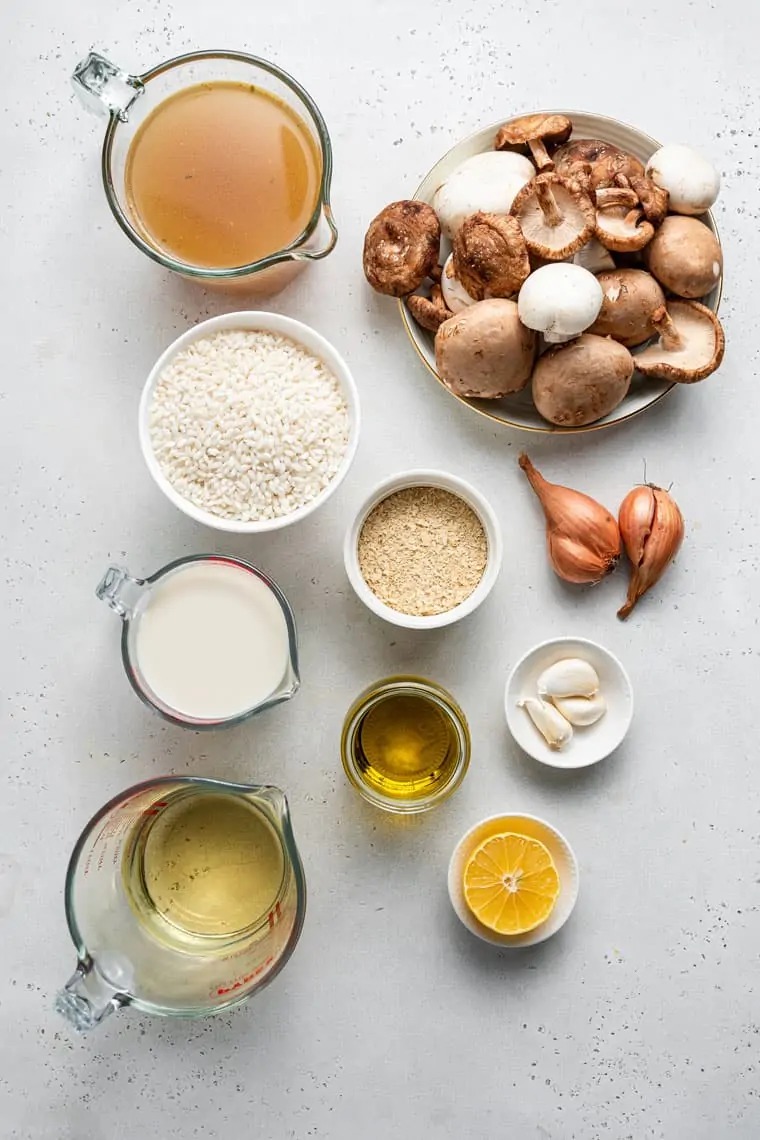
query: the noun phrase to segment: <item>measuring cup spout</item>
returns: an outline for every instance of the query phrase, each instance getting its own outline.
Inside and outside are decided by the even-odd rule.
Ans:
[[[258,786],[251,789],[250,798],[255,801],[265,801],[272,810],[280,823],[286,828],[290,830],[291,826],[288,804],[285,794],[278,788],[272,785]]]
[[[78,1032],[85,1032],[100,1024],[111,1012],[129,1003],[127,996],[113,988],[97,971],[91,960],[78,963],[76,972],[56,996],[54,1007]]]

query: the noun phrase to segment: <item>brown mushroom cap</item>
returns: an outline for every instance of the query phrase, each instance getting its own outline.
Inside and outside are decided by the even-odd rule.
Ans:
[[[526,244],[519,224],[514,217],[479,212],[464,220],[453,241],[453,266],[455,275],[469,294],[477,301],[488,297],[508,297],[517,292],[530,273],[530,266]]]
[[[672,299],[653,314],[651,324],[653,332],[659,334],[659,340],[636,354],[636,367],[643,375],[673,382],[690,383],[702,380],[716,370],[722,361],[725,349],[725,340],[722,326],[716,315],[708,307],[693,301]]]
[[[487,299],[469,306],[443,323],[438,330],[435,341],[436,366],[442,381],[454,394],[464,397],[496,399],[523,389],[530,379],[536,348],[536,334],[519,322],[516,302],[504,299]]]
[[[588,331],[599,336],[609,336],[627,347],[632,347],[643,343],[652,337],[651,317],[653,313],[666,303],[663,291],[652,275],[640,269],[617,269],[597,274],[597,279],[603,291],[604,297],[599,315]]]
[[[410,295],[407,299],[407,306],[415,321],[422,327],[430,331],[435,332],[441,324],[452,316],[452,312],[447,307],[440,285],[434,284],[429,298],[417,293]]]
[[[601,205],[595,212],[595,233],[597,238],[607,249],[619,252],[630,252],[642,249],[651,241],[655,233],[653,225],[643,217],[643,211],[637,207],[615,204],[618,199],[623,200],[621,196],[634,193],[620,189],[604,189],[597,191],[597,196],[611,195],[606,200],[603,196]]]
[[[710,229],[697,218],[680,215],[668,215],[647,248],[643,257],[651,273],[668,289],[679,296],[691,299],[703,297],[715,287],[721,276],[723,260],[720,244]]]
[[[625,347],[612,339],[585,333],[568,343],[549,350],[540,357],[533,372],[532,385],[533,400],[539,413],[550,422],[565,427],[584,426],[606,416],[623,400],[628,391],[634,368],[634,359]]]
[[[594,232],[595,212],[593,203],[577,184],[552,173],[544,173],[537,176],[519,191],[515,198],[510,212],[518,220],[530,254],[547,260],[559,261],[572,255],[586,243]]]
[[[494,143],[494,150],[501,150],[528,147],[534,162],[539,170],[552,169],[554,164],[547,150],[547,144],[557,144],[565,142],[572,132],[572,121],[562,114],[539,114],[521,116],[503,125],[497,134]]]
[[[404,200],[387,205],[371,222],[365,237],[363,256],[363,268],[369,284],[378,292],[398,297],[411,293],[421,285],[438,263],[441,233],[437,215],[427,203],[413,200]]]
[[[589,172],[592,188],[596,189],[615,185],[615,176],[621,174],[630,179],[633,176],[645,176],[645,169],[642,163],[634,156],[623,151],[609,143],[593,139],[575,139],[560,146],[553,156],[556,172],[567,177],[574,177],[587,163],[591,168]]]

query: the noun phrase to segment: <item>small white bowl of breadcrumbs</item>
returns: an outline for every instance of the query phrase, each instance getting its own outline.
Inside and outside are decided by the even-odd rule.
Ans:
[[[410,629],[432,629],[447,626],[472,613],[489,594],[498,576],[502,559],[502,542],[499,524],[490,504],[473,486],[456,476],[437,470],[414,470],[392,476],[375,487],[363,504],[347,534],[343,550],[348,577],[358,597],[373,612],[390,623]]]

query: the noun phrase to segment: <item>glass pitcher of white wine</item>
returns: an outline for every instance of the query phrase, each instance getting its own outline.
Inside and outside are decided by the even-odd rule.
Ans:
[[[305,915],[306,891],[302,865],[294,839],[286,797],[276,787],[243,785],[192,777],[168,777],[133,786],[104,806],[83,830],[70,859],[65,886],[66,917],[79,958],[75,974],[57,996],[56,1009],[79,1031],[91,1029],[117,1008],[129,1006],[150,1014],[193,1018],[237,1006],[271,981],[288,961],[300,936]]]

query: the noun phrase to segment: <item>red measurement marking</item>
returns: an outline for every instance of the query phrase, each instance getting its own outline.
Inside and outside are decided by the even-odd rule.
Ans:
[[[155,816],[159,814],[161,809],[167,808],[167,801],[156,801],[150,806],[152,807],[143,810],[141,815],[146,816]]]
[[[274,961],[274,957],[270,955],[263,963],[252,972],[241,977],[233,982],[230,986],[224,987],[219,987],[216,991],[217,996],[223,996],[233,992],[241,988],[249,983],[262,974]]]

